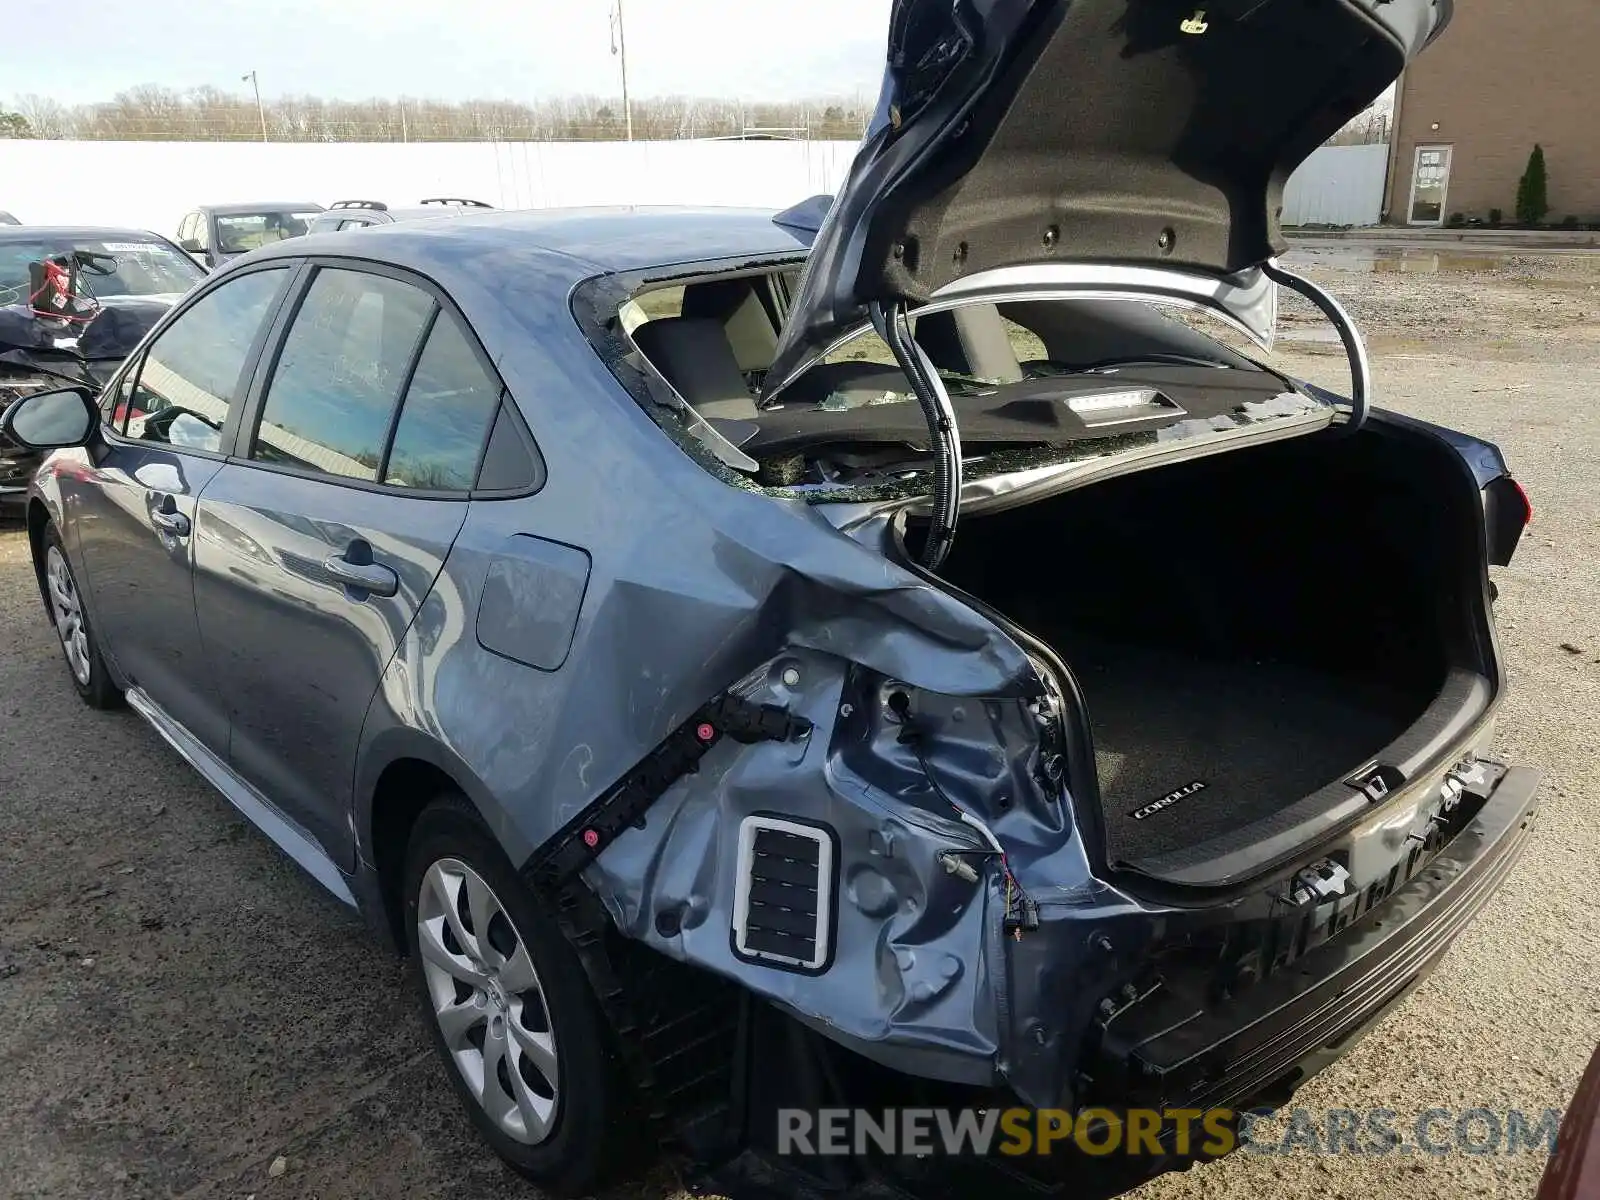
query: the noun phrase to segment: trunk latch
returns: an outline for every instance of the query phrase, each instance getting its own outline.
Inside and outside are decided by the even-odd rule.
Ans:
[[[1376,764],[1347,779],[1346,783],[1357,791],[1362,792],[1374,805],[1385,800],[1398,788],[1406,782],[1406,777],[1397,767],[1381,764]]]
[[[1312,864],[1298,872],[1291,883],[1288,898],[1293,905],[1319,904],[1327,900],[1336,899],[1345,895],[1351,877],[1348,870],[1341,864],[1330,859],[1324,859]]]

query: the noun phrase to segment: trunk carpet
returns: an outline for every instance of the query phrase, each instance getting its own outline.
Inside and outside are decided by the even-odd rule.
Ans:
[[[1413,722],[1427,702],[1287,664],[1186,658],[1181,652],[1077,640],[1066,655],[1083,689],[1093,734],[1111,862],[1133,860],[1195,844],[1257,820],[1360,768]],[[1197,782],[1205,786],[1137,820],[1133,813]]]

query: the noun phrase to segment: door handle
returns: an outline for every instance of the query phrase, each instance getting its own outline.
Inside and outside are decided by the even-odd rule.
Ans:
[[[368,595],[391,597],[397,593],[399,581],[395,570],[373,560],[370,544],[359,540],[352,543],[343,554],[331,556],[324,560],[323,567],[330,577],[353,593],[363,593],[350,598],[364,601]]]
[[[160,532],[176,537],[185,537],[190,534],[192,526],[189,517],[177,511],[174,499],[171,495],[165,495],[156,508],[150,512],[150,518],[153,526]]]

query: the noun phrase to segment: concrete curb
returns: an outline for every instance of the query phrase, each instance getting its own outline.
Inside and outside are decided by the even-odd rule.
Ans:
[[[1600,248],[1600,231],[1451,229],[1376,226],[1345,229],[1288,228],[1283,231],[1291,241],[1357,241],[1365,243],[1402,243],[1414,245],[1448,245],[1487,250],[1552,249],[1585,249]]]

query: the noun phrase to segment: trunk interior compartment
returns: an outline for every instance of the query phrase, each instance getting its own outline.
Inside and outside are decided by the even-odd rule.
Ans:
[[[1484,611],[1481,500],[1454,451],[1420,433],[1373,426],[1353,435],[1315,435],[1156,468],[1079,488],[1002,513],[963,516],[961,533],[938,575],[1048,643],[1070,667],[1080,687],[1092,737],[1107,862],[1160,878],[1185,876],[1203,857],[1231,856],[1349,802],[1359,791],[1347,781],[1379,763],[1402,778],[1469,728],[1493,696],[1494,667]]]

